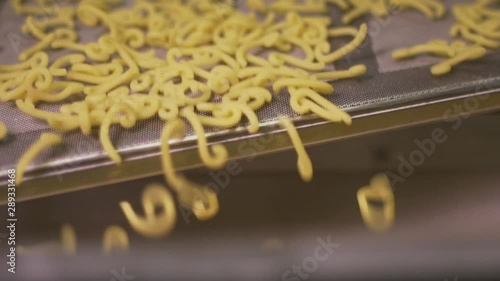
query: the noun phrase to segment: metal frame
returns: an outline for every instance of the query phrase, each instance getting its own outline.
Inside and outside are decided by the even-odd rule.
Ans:
[[[305,145],[312,145],[397,129],[442,120],[444,113],[458,103],[462,103],[469,99],[480,99],[477,109],[469,113],[476,114],[500,110],[500,93],[499,89],[489,90],[453,96],[437,98],[403,104],[393,104],[382,108],[361,110],[351,113],[353,117],[353,124],[349,126],[324,121],[320,121],[316,118],[301,118],[295,123]],[[115,165],[109,160],[101,159],[81,165],[77,168],[62,175],[54,175],[54,170],[47,167],[28,174],[27,180],[16,192],[17,201],[21,201],[127,181],[161,174],[160,147],[155,147],[145,151],[133,151],[124,155],[124,162],[120,165]],[[235,131],[230,134],[216,135],[209,137],[210,144],[221,143],[226,146],[230,160],[278,152],[292,148],[292,144],[286,132],[275,123],[264,126],[259,133],[251,135],[241,131]],[[180,170],[189,169],[203,165],[199,158],[195,139],[178,143],[173,143],[172,153],[175,167]],[[244,149],[244,144],[251,144],[256,142],[264,143],[259,151]],[[0,189],[0,206],[7,202],[7,189]],[[451,116],[459,114],[454,112]]]

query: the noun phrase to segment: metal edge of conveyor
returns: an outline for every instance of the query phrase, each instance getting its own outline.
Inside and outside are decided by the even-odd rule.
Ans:
[[[449,118],[462,114],[452,110],[454,105],[469,100],[474,100],[474,108],[467,113],[474,114],[485,113],[500,110],[500,89],[490,90],[416,102],[408,104],[388,106],[384,108],[363,110],[352,114],[353,122],[351,126],[322,121],[316,119],[300,120],[295,123],[304,144],[311,145],[393,130],[401,128],[443,120],[445,112]],[[109,159],[104,163],[88,163],[62,175],[55,175],[49,171],[37,171],[37,175],[28,175],[28,180],[15,190],[17,202],[112,184],[158,175],[162,173],[160,147],[148,151],[141,151],[139,155],[125,155],[123,163],[115,166]],[[231,136],[214,136],[209,138],[210,144],[219,143],[226,145],[229,160],[235,160],[247,157],[252,157],[291,149],[293,145],[287,133],[281,128],[275,124],[271,126],[267,126],[259,133],[250,135],[245,133],[235,134]],[[194,168],[203,165],[199,158],[195,140],[172,147],[172,156],[177,170],[184,170]],[[0,188],[0,205],[5,205],[7,201],[7,188]],[[251,147],[256,143],[260,143],[259,147]]]

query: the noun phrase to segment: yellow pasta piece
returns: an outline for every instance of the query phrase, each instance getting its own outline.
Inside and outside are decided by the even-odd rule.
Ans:
[[[122,103],[119,103],[112,106],[106,116],[102,122],[99,135],[101,143],[104,149],[108,155],[116,164],[121,164],[122,160],[120,156],[114,147],[110,139],[109,132],[111,125],[115,122],[117,117],[122,126],[126,128],[130,128],[134,126],[136,122],[136,117],[134,112],[129,107]],[[118,116],[119,112],[122,115]]]
[[[361,76],[365,74],[367,70],[365,65],[354,65],[356,66],[352,66],[349,70],[345,71],[338,71],[326,72],[316,73],[312,75],[314,77],[320,80],[326,80],[333,81],[343,79],[353,78]]]
[[[75,256],[77,251],[77,241],[76,234],[74,228],[70,225],[66,224],[62,226],[61,231],[61,243],[62,249],[64,254],[68,256]]]
[[[474,60],[483,57],[486,53],[486,49],[482,47],[471,47],[470,49],[463,51],[459,53],[453,57],[446,60],[445,61],[435,65],[431,69],[431,73],[436,76],[442,75],[450,72],[452,67],[462,62],[469,60]]]
[[[334,122],[343,122],[349,126],[352,122],[350,115],[343,111],[320,95],[312,89],[304,88],[289,88],[290,96],[291,94],[290,105],[294,111],[300,114],[306,114],[312,112],[325,119]]]
[[[314,13],[321,12],[325,11],[326,7],[325,6],[325,2],[321,1],[306,1],[305,3],[301,4],[296,3],[284,0],[279,0],[274,3],[271,4],[269,8],[272,10],[280,12],[301,12]]]
[[[60,144],[62,142],[62,138],[58,135],[50,133],[43,133],[40,137],[38,141],[33,144],[23,155],[18,162],[17,167],[17,183],[20,187],[24,179],[24,175],[27,168],[30,163],[37,157],[40,152],[49,147]]]
[[[381,17],[389,16],[389,8],[392,7],[401,9],[412,8],[418,10],[429,18],[433,19],[442,18],[446,11],[444,4],[437,0],[421,0],[417,1],[407,0],[372,0],[368,1],[364,0],[348,0],[350,8],[346,7],[345,3],[335,3],[347,11],[342,18],[342,22],[345,24],[349,24],[356,19],[366,14],[370,13]]]
[[[454,37],[461,35],[466,39],[475,43],[482,46],[489,48],[499,48],[500,46],[500,41],[496,41],[480,35],[472,33],[467,27],[461,24],[455,24],[450,31],[450,34]],[[500,20],[499,23],[500,25]]]
[[[400,49],[393,52],[393,58],[400,59],[410,58],[421,53],[429,53],[440,56],[449,57],[446,60],[431,67],[431,72],[434,76],[438,76],[446,74],[450,72],[453,66],[457,65],[465,61],[478,59],[482,57],[486,54],[486,49],[480,46],[471,46],[461,41],[457,41],[450,43],[440,40],[434,40],[424,44],[406,49]]]
[[[49,58],[46,52],[37,52],[26,61],[20,63],[15,65],[0,65],[0,72],[9,72],[16,71],[29,70],[30,68],[41,67],[46,67],[48,66]]]
[[[130,83],[131,80],[138,76],[140,72],[138,67],[134,60],[130,56],[121,46],[117,45],[116,47],[118,52],[125,62],[129,68],[126,72],[103,83],[98,86],[91,92],[95,94],[100,93],[105,93],[120,85],[124,83]]]
[[[114,225],[112,225],[107,227],[104,233],[103,240],[102,252],[106,255],[110,254],[117,249],[119,251],[128,251],[129,247],[129,240],[127,232],[121,227]]]
[[[28,72],[27,76],[26,76],[24,84],[26,85],[26,89],[28,93],[31,93],[37,91],[43,91],[48,89],[51,85],[53,81],[53,77],[50,72],[47,68],[43,68],[37,67],[39,68],[34,68]]]
[[[397,8],[413,8],[418,10],[422,13],[429,18],[442,18],[446,11],[445,5],[436,0],[422,0],[418,1],[406,0],[390,0],[391,4]]]
[[[386,231],[393,225],[395,218],[395,201],[392,189],[386,175],[382,174],[378,174],[372,178],[370,185],[359,189],[357,193],[357,198],[361,214],[364,222],[372,231],[382,232]],[[383,203],[382,211],[379,207],[371,206],[369,201],[375,201]]]
[[[27,18],[25,23],[22,27],[22,31],[25,33],[28,33],[40,40],[44,40],[43,39],[46,35],[43,30],[34,23],[34,20],[32,16],[31,16]]]
[[[246,55],[247,51],[253,48],[261,46],[267,47],[271,47],[275,44],[279,37],[279,33],[276,32],[268,34],[255,42],[250,42],[243,45],[238,48],[236,52],[236,59],[239,64],[243,67],[247,66],[248,62],[247,63]]]
[[[199,153],[202,160],[206,166],[212,169],[218,169],[222,167],[226,163],[228,155],[226,149],[223,145],[219,144],[212,145],[209,149],[207,142],[204,129],[201,122],[199,118],[195,113],[192,108],[186,107],[181,111],[181,115],[188,120],[191,125],[198,136],[197,140],[198,144]]]
[[[151,184],[145,188],[142,194],[142,204],[144,211],[144,217],[138,215],[133,209],[130,203],[125,201],[120,202],[120,206],[131,227],[137,232],[145,237],[154,238],[159,238],[164,236],[171,232],[177,220],[176,216],[177,216],[175,203],[169,191],[159,184]],[[159,206],[161,209],[161,213],[157,214],[154,210]]]
[[[295,127],[292,122],[288,119],[280,116],[279,121],[281,126],[286,129],[294,146],[298,156],[297,167],[300,175],[303,181],[308,182],[312,180],[313,174],[313,170],[311,161],[303,145],[299,135]]]
[[[109,19],[107,15],[103,11],[96,7],[91,5],[83,4],[83,3],[78,6],[77,10],[77,14],[80,20],[85,24],[89,26],[94,26],[98,25],[99,21],[106,25],[110,32],[111,36],[116,38],[118,35],[118,29],[116,24],[113,20]]]
[[[71,96],[83,93],[84,85],[80,83],[68,82],[61,82],[57,81],[59,82],[54,82],[50,85],[48,89],[41,91],[38,90],[27,94],[27,99],[34,103],[39,101],[52,102],[57,102],[65,100]],[[59,91],[56,94],[55,91]]]
[[[46,111],[35,108],[35,106],[30,99],[23,100],[20,99],[16,100],[16,106],[23,112],[33,117],[40,119],[47,120],[49,123],[49,125],[54,125],[50,122],[59,123],[62,127],[57,127],[53,129],[61,130],[66,131],[61,128],[65,127],[65,128],[70,127],[73,129],[78,127],[75,119],[73,119],[73,116],[59,114],[54,112]]]
[[[478,10],[466,5],[455,5],[453,8],[453,13],[457,22],[461,24],[472,31],[478,34],[491,39],[500,39],[500,30],[493,30],[486,28],[473,19],[477,19],[481,17],[481,15],[477,13]]]
[[[353,37],[354,37],[358,34],[358,30],[356,28],[352,27],[337,27],[339,28],[335,28],[328,30],[328,36],[331,37],[352,36]]]
[[[20,59],[18,60],[24,61],[28,59],[34,55],[36,53],[41,51],[50,46],[50,45],[55,38],[55,34],[51,33],[43,38],[41,41],[30,48],[25,50],[19,54],[18,58]]]
[[[203,188],[195,184],[188,181],[183,177],[175,173],[170,153],[170,149],[169,140],[175,137],[184,137],[185,125],[180,119],[176,119],[167,123],[163,129],[161,138],[162,164],[166,181],[175,189],[178,194],[179,200],[182,204],[192,210],[196,217],[201,220],[206,220],[215,216],[218,212],[219,206],[216,194],[207,187]]]
[[[342,17],[342,21],[344,24],[348,24],[360,17],[370,12],[378,16],[387,16],[388,12],[387,3],[383,0],[375,0],[371,1],[357,0],[350,0],[351,5],[352,9],[348,10]]]
[[[448,57],[452,57],[456,54],[454,49],[450,47],[446,41],[437,40],[433,40],[425,44],[418,45],[413,47],[395,50],[392,54],[393,59],[399,60],[404,59],[411,58],[419,54],[425,53],[429,53],[434,55]]]
[[[330,52],[330,45],[326,42],[322,44],[317,45],[315,49],[315,55],[317,60],[326,63],[330,63],[336,61],[341,58],[347,55],[353,51],[360,46],[365,39],[367,35],[367,24],[362,24],[359,29],[359,31],[351,42],[339,49],[327,55],[322,54]]]
[[[288,88],[291,87],[301,87],[310,88],[322,94],[329,94],[333,93],[334,89],[332,85],[328,83],[321,81],[314,80],[303,78],[283,78],[274,82],[273,86],[273,90],[276,92],[282,91],[281,90],[286,87]]]
[[[179,119],[174,119],[166,124],[162,132],[161,139],[162,161],[162,165],[166,181],[178,192],[179,192],[183,185],[183,180],[176,175],[173,166],[171,158],[169,140],[176,138],[183,138],[185,133],[185,124]]]
[[[286,63],[306,70],[317,71],[321,70],[325,68],[325,61],[317,62],[312,62],[305,60],[298,59],[290,55],[283,54],[279,53],[271,53],[269,56],[269,60],[271,64],[277,67],[282,66]]]
[[[85,60],[85,56],[81,54],[69,54],[71,55],[66,55],[59,58],[55,60],[49,68],[51,70],[65,69],[69,65],[79,64],[84,62]]]
[[[209,88],[213,91],[218,94],[223,94],[229,91],[230,87],[235,84],[239,82],[238,78],[234,72],[234,70],[229,67],[220,65],[222,66],[217,66],[213,68],[210,72],[209,76],[207,78],[207,84]]]
[[[23,98],[26,96],[27,92],[28,85],[25,80],[29,72],[22,73],[18,73],[17,77],[4,82],[0,84],[0,101],[9,101]],[[37,77],[31,77],[32,81],[30,82],[35,82],[34,79],[37,79]],[[40,84],[44,86],[43,80]]]

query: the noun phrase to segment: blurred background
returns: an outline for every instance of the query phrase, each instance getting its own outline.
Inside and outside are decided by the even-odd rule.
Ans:
[[[17,240],[22,249],[19,253],[17,279],[5,275],[1,280],[485,280],[499,276],[500,248],[500,162],[498,144],[500,140],[499,114],[488,114],[470,118],[455,132],[448,123],[438,123],[320,145],[308,148],[315,170],[314,180],[309,185],[301,181],[296,170],[296,154],[292,151],[236,161],[239,173],[227,178],[202,169],[191,170],[186,173],[187,177],[201,184],[217,183],[220,187],[220,213],[211,220],[201,222],[182,208],[177,208],[177,222],[172,233],[158,239],[149,239],[134,231],[118,205],[122,201],[129,201],[138,213],[142,214],[141,193],[149,183],[165,183],[161,176],[18,203]],[[414,141],[430,138],[436,128],[444,130],[448,137],[445,143],[437,144],[434,152],[409,175],[392,181],[395,203],[395,221],[389,229],[382,233],[370,231],[363,222],[356,197],[357,189],[367,185],[375,174],[381,172],[397,174],[402,159],[419,149]],[[129,250],[103,255],[103,234],[109,225],[119,226],[128,234]],[[77,245],[75,253],[64,253],[61,231],[64,224],[74,229]],[[334,245],[320,253],[321,261],[313,257],[317,248],[323,243]],[[5,233],[0,245],[6,247]]]

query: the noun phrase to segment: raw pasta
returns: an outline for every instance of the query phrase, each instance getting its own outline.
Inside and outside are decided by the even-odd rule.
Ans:
[[[370,182],[370,185],[359,189],[357,193],[357,199],[362,217],[366,225],[373,231],[380,232],[386,231],[393,225],[395,218],[395,201],[393,192],[389,180],[385,174],[378,174],[373,177]],[[374,201],[382,203],[382,209],[378,206],[370,206],[370,201]]]
[[[393,58],[398,60],[410,58],[414,57],[415,55],[429,53],[438,56],[446,57],[447,59],[431,67],[431,71],[432,75],[437,76],[443,75],[451,72],[453,66],[455,66],[465,61],[478,59],[486,55],[486,49],[480,46],[474,45],[467,45],[463,42],[459,41],[455,41],[451,43],[447,43],[446,41],[438,40],[434,40],[425,44],[419,45],[406,49],[398,49],[393,52]]]
[[[449,73],[453,67],[465,61],[476,60],[485,56],[487,52],[486,48],[500,48],[500,10],[493,8],[494,0],[477,0],[471,4],[455,4],[453,7],[453,13],[456,23],[450,28],[450,35],[453,37],[462,37],[473,44],[468,45],[462,41],[453,41],[449,43],[445,40],[432,40],[424,44],[420,44],[412,47],[395,50],[392,55],[395,60],[411,58],[420,54],[433,54],[431,55],[446,57],[446,59],[440,63],[436,64],[431,67],[431,75],[438,76]]]
[[[451,36],[456,37],[461,36],[469,41],[484,47],[491,48],[500,48],[500,9],[495,9],[493,5],[496,1],[492,0],[476,0],[476,2],[471,4],[456,4],[453,8],[453,12],[456,22],[452,27],[450,31]]]
[[[187,122],[196,132],[200,157],[205,165],[212,169],[219,169],[226,164],[228,157],[227,149],[222,144],[209,144],[206,134],[206,127],[233,128],[248,120],[248,133],[257,133],[260,127],[257,111],[273,101],[273,92],[283,91],[290,95],[290,105],[295,112],[301,114],[313,113],[332,122],[352,123],[350,116],[321,96],[335,92],[330,81],[358,77],[366,72],[365,65],[357,65],[347,70],[325,71],[326,67],[358,48],[367,36],[367,26],[330,28],[330,19],[319,14],[326,12],[326,1],[307,0],[303,3],[295,1],[277,1],[268,5],[259,0],[248,1],[254,11],[247,13],[238,11],[227,1],[208,0],[164,1],[136,0],[133,7],[119,7],[120,0],[80,0],[76,6],[63,6],[44,14],[46,20],[36,21],[46,3],[42,0],[39,7],[16,0],[13,5],[15,11],[28,17],[21,30],[39,40],[35,45],[23,51],[19,56],[20,64],[0,67],[0,101],[13,101],[22,112],[47,122],[53,129],[64,132],[78,130],[89,136],[94,128],[99,128],[99,138],[103,148],[113,162],[119,164],[124,160],[112,143],[110,131],[114,125],[130,130],[139,121],[158,116],[167,122],[161,137],[162,161],[167,181],[176,192],[181,205],[191,209],[199,220],[212,218],[218,211],[217,195],[213,190],[188,181],[174,172],[168,141],[177,134],[183,133]],[[128,203],[124,201],[121,205],[132,226],[146,235],[157,237],[168,231],[174,225],[164,224],[162,229],[155,229],[135,214]],[[309,158],[303,155],[303,147],[291,122],[282,120],[299,152],[299,170],[304,180],[309,181],[312,177],[312,168]],[[90,27],[103,26],[106,30],[95,42],[81,43],[76,28],[78,22]],[[59,143],[61,139],[44,135],[41,144],[37,143],[19,163],[23,174],[27,164],[43,147]],[[156,201],[149,196],[160,192],[153,188],[143,198],[147,217],[153,204],[160,204],[169,209],[172,200]],[[352,36],[352,42],[337,50],[332,50],[328,41],[341,36]],[[61,105],[58,112],[41,110],[39,106],[46,103],[57,103]],[[51,62],[47,53],[53,50],[71,51]],[[349,1],[328,0],[346,8]],[[153,48],[164,50],[166,54],[162,59]],[[296,55],[293,50],[300,50],[301,55]],[[286,13],[279,17],[274,12]],[[107,244],[105,252],[113,247]],[[268,56],[259,55],[268,51]]]
[[[28,166],[36,157],[42,151],[47,148],[61,143],[62,141],[61,136],[55,134],[49,133],[43,133],[40,137],[38,141],[33,144],[23,155],[20,159],[18,163],[16,171],[17,171],[17,181],[18,185],[21,185],[23,181],[25,171]]]
[[[300,175],[303,181],[308,182],[312,180],[313,176],[313,169],[311,161],[303,145],[299,135],[295,127],[292,122],[288,119],[280,116],[279,121],[281,126],[286,129],[294,146],[298,156],[297,167]]]
[[[349,24],[358,18],[366,14],[370,13],[376,16],[385,17],[390,14],[390,9],[415,9],[419,11],[427,17],[433,19],[437,19],[441,18],[445,15],[446,9],[445,5],[438,0],[421,0],[417,1],[409,0],[353,0],[335,1],[329,0],[337,5],[345,12],[342,18],[342,22],[345,24]]]
[[[122,251],[126,252],[129,248],[129,238],[127,233],[124,229],[116,225],[112,225],[107,227],[104,233],[102,245],[102,252],[107,255],[108,255],[115,251]]]
[[[176,209],[175,204],[170,192],[158,184],[153,184],[146,187],[142,195],[142,203],[144,211],[144,217],[137,214],[136,213],[129,202],[120,202],[120,206],[128,221],[132,228],[139,233],[147,237],[154,238],[159,238],[168,234],[174,228],[176,221]],[[155,209],[161,206],[161,213],[157,215]]]

